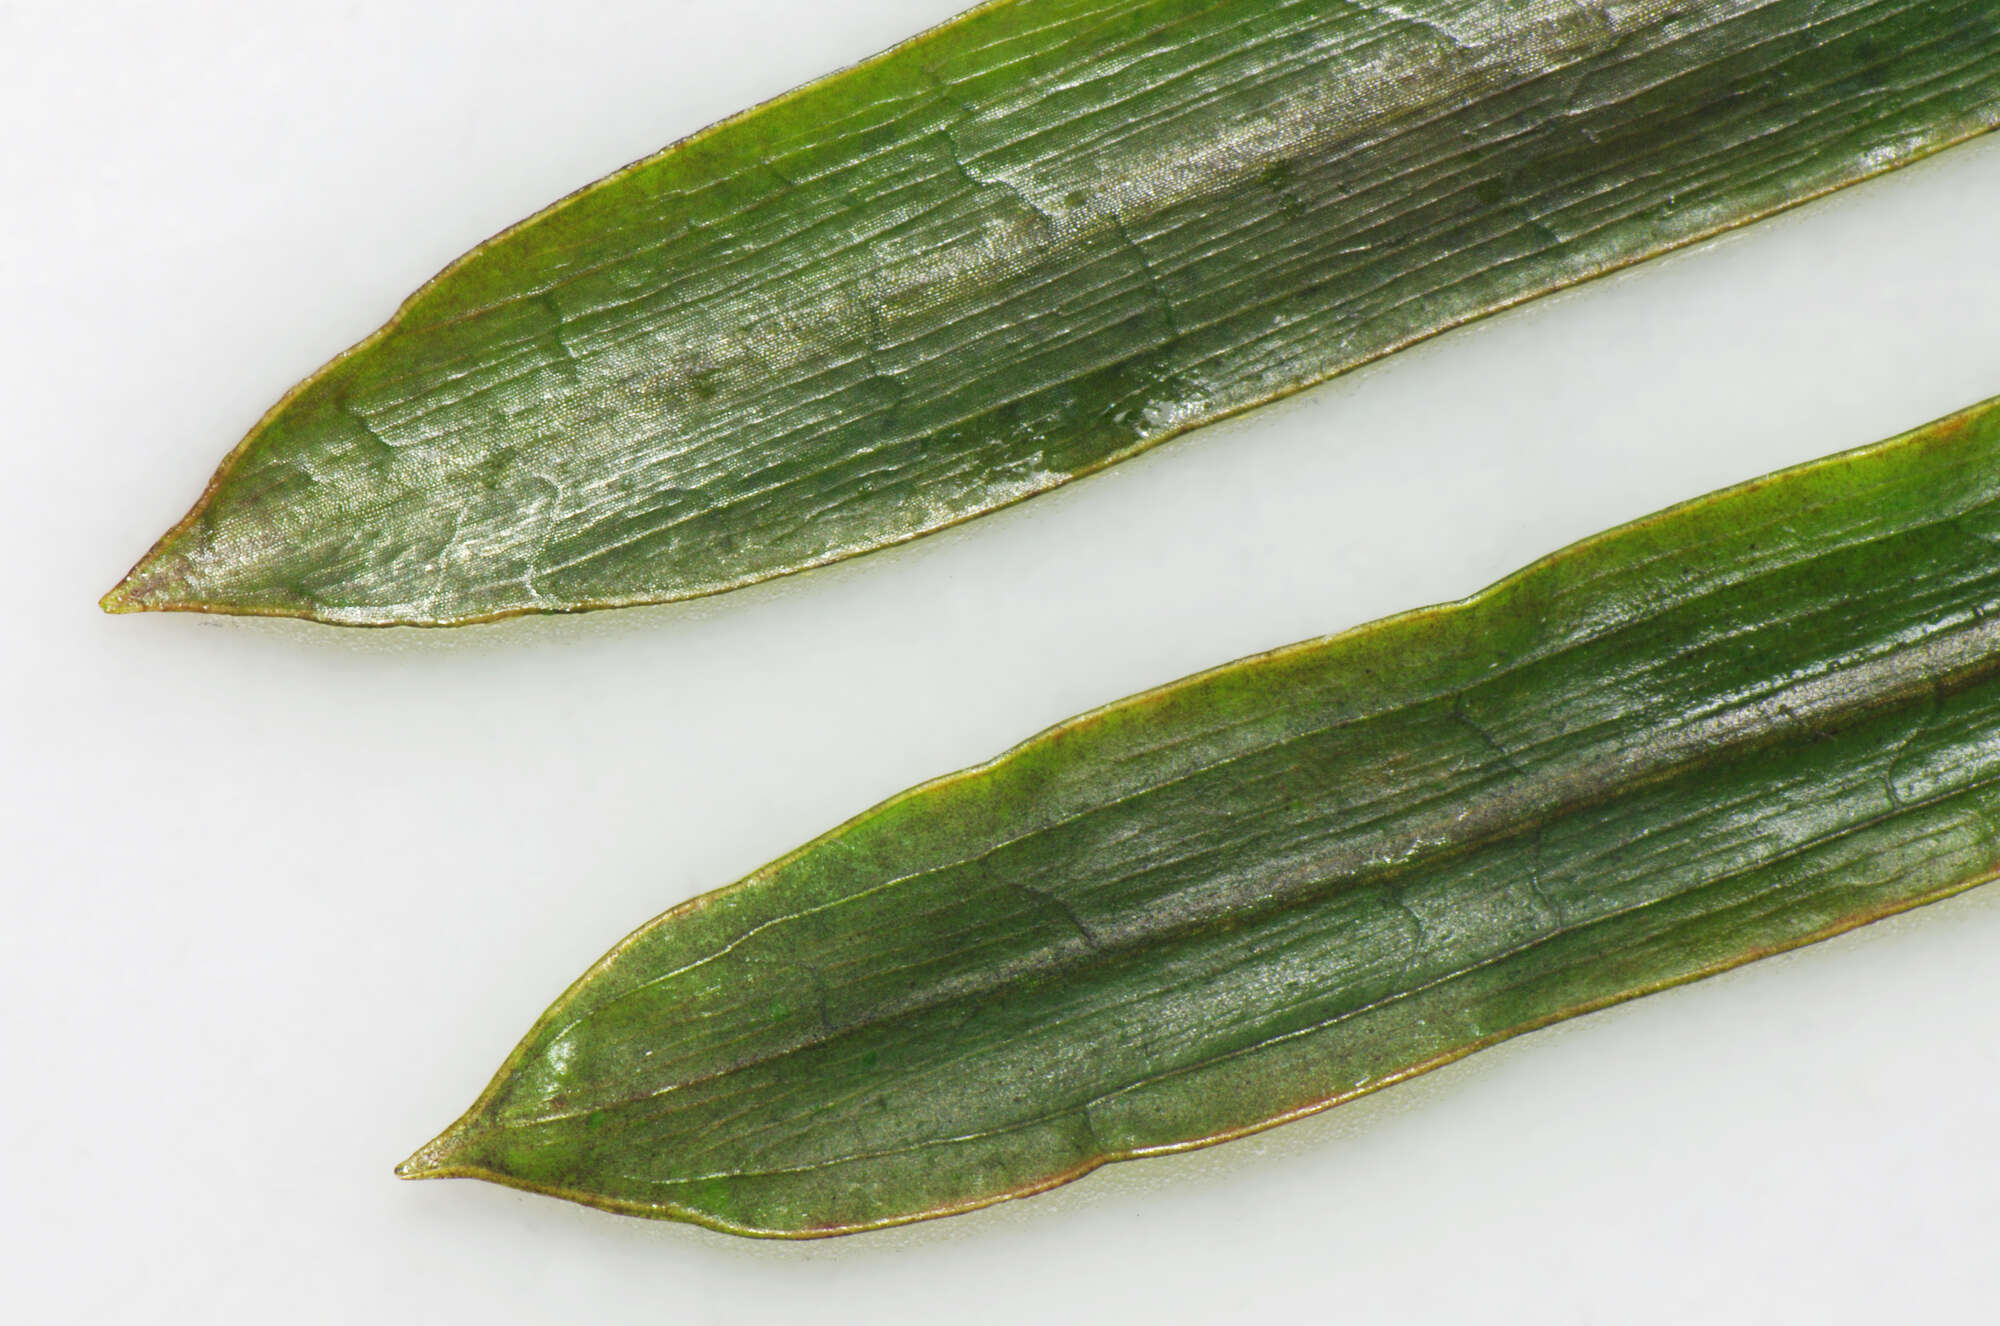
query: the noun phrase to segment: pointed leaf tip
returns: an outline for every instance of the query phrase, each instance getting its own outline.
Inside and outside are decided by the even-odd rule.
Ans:
[[[164,543],[151,550],[132,567],[120,581],[99,600],[99,605],[106,613],[123,614],[198,606],[198,597],[191,593],[185,557],[165,554]]]
[[[408,1180],[448,1177],[463,1172],[457,1165],[465,1150],[465,1136],[460,1126],[455,1124],[418,1149],[396,1167],[394,1172],[397,1177]]]
[[[152,581],[136,568],[99,599],[99,606],[105,613],[126,614],[165,610],[173,605],[171,596],[162,594]]]
[[[132,598],[129,575],[100,598],[99,605],[102,611],[113,614],[121,614],[142,611],[146,608]]]

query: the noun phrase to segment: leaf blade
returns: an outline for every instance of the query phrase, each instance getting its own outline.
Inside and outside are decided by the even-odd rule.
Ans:
[[[288,395],[231,456],[198,506],[106,600],[106,606],[276,613],[351,624],[445,624],[527,612],[663,601],[719,591],[906,540],[1088,473],[1191,427],[1286,393],[1469,319],[1747,220],[1989,129],[2000,106],[2000,17],[1975,0],[1570,7],[1559,17],[1520,3],[1403,5],[1027,1],[990,5],[861,67],[738,117],[590,188],[477,250],[411,299],[389,326]]]
[[[1563,551],[1473,597],[1239,662],[1072,719],[991,762],[896,797],[732,887],[695,899],[634,933],[552,1006],[463,1119],[410,1161],[406,1174],[474,1174],[611,1208],[750,1233],[802,1236],[897,1224],[1041,1190],[1113,1159],[1202,1145],[1327,1107],[1550,1021],[1701,976],[1974,886],[2000,869],[2000,567],[2000,401],[1909,435],[1701,499]]]

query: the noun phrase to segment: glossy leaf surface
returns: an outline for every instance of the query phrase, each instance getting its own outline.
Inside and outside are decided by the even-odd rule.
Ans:
[[[1467,320],[1884,170],[1989,127],[2000,113],[2000,5],[1972,0],[1001,0],[860,66],[732,119],[590,187],[473,252],[412,298],[383,330],[295,389],[230,456],[197,506],[104,601],[111,610],[174,608],[295,615],[352,624],[461,622],[520,612],[664,601],[711,593],[894,543],[1045,490],[1204,422],[1273,398]]]
[[[896,797],[743,881],[680,906],[627,938],[553,1005],[463,1119],[406,1163],[404,1174],[481,1176],[606,1207],[749,1233],[803,1235],[865,1228],[965,1209],[1065,1182],[1104,1162],[1223,1139],[1354,1097],[1534,1027],[1823,937],[1987,880],[2000,862],[2000,400],[1905,437],[1704,498],[1570,548],[1473,597],[1236,663],[1070,720],[982,766]]]

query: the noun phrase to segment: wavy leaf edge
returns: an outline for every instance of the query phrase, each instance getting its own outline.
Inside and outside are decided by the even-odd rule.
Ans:
[[[1065,1186],[1109,1164],[1197,1150],[1257,1134],[1320,1113],[1464,1059],[1480,1051],[1566,1020],[1723,973],[1759,960],[1831,939],[1880,920],[1964,893],[2000,877],[2000,869],[1955,880],[1946,886],[1854,913],[1799,938],[1737,953],[1697,969],[1556,1009],[1531,1022],[1509,1027],[1368,1082],[1259,1121],[1176,1143],[1109,1152],[1062,1172],[969,1200],[872,1221],[783,1228],[733,1222],[683,1204],[622,1201],[579,1187],[539,1182],[466,1160],[459,1151],[482,1128],[483,1116],[535,1050],[538,1038],[568,1012],[572,999],[658,928],[767,881],[788,866],[888,812],[941,789],[976,781],[1070,734],[1088,730],[1118,715],[1161,704],[1199,686],[1331,646],[1352,645],[1389,631],[1479,612],[1525,584],[1610,545],[1769,487],[1838,471],[1917,446],[1944,444],[1989,416],[2000,417],[2000,396],[1893,437],[1785,468],[1684,501],[1564,546],[1466,596],[1409,610],[1223,663],[1104,704],[1048,726],[987,760],[931,779],[882,800],[731,884],[693,896],[638,926],[567,987],[509,1054],[478,1099],[455,1121],[393,1170],[403,1179],[474,1178],[616,1214],[677,1221],[732,1235],[789,1240],[816,1239],[890,1228],[991,1207]]]

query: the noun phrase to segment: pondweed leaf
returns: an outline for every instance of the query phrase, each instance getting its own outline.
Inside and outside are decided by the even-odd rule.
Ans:
[[[462,1119],[405,1163],[402,1174],[478,1176],[623,1212],[689,1220],[737,1233],[801,1236],[858,1230],[964,1210],[1066,1182],[1103,1163],[1226,1139],[1344,1101],[1535,1027],[1825,937],[1988,880],[2000,856],[2000,399],[1912,434],[1703,498],[1569,548],[1475,596],[1235,663],[1064,722],[989,763],[897,796],[746,879],[677,907],[626,939],[557,1000]]]
[[[668,601],[727,589],[906,540],[1069,481],[1187,429],[1292,391],[1455,325],[1896,166],[1992,126],[2000,113],[2000,5],[1975,0],[999,0],[868,62],[729,120],[591,186],[476,249],[411,298],[386,326],[294,389],[226,460],[197,505],[105,600],[105,607],[280,614],[348,624],[457,623],[518,613]]]

